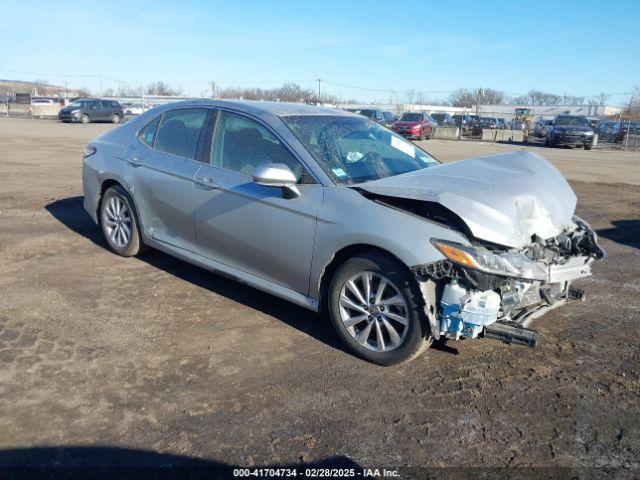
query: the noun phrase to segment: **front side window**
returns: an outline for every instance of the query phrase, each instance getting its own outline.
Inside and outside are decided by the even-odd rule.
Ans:
[[[238,172],[250,176],[258,165],[274,163],[286,164],[300,182],[304,172],[303,166],[281,142],[266,128],[254,120],[225,111],[221,111],[217,123],[213,147],[211,151],[211,162],[213,166]]]
[[[140,131],[139,136],[140,141],[149,147],[153,148],[157,130],[161,120],[161,116],[159,116],[148,124]]]
[[[195,160],[201,131],[207,116],[207,110],[200,108],[187,108],[183,109],[178,109],[165,112],[160,123],[155,140],[155,149],[159,151]]]
[[[428,154],[400,136],[372,121],[362,117],[323,115],[307,115],[303,116],[285,116],[281,118],[285,123],[325,171],[336,183],[348,185],[365,182],[418,170],[439,164],[436,160]]]

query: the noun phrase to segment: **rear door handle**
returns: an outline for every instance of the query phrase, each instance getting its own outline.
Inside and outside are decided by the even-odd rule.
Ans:
[[[217,187],[217,186],[212,178],[213,177],[204,177],[196,176],[194,180],[197,185],[210,189],[218,188]]]
[[[127,159],[128,163],[133,166],[136,167],[142,166],[143,164],[141,160],[137,157],[134,156]]]

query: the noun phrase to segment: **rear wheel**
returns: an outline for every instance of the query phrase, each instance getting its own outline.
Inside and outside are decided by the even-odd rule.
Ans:
[[[101,224],[104,236],[110,248],[116,253],[125,257],[135,256],[143,252],[145,246],[142,242],[135,210],[132,200],[125,190],[120,185],[114,185],[106,190],[100,205],[100,216]]]
[[[426,317],[423,311],[423,302],[422,297],[413,278],[407,269],[396,261],[372,251],[347,260],[337,270],[330,284],[327,298],[330,317],[336,332],[353,353],[366,360],[382,365],[393,365],[412,359],[425,349],[432,341]]]

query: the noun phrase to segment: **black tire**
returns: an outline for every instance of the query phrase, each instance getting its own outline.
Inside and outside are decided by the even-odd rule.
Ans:
[[[339,266],[330,282],[327,294],[327,309],[335,331],[351,352],[363,359],[380,365],[387,366],[409,361],[417,356],[432,343],[433,339],[431,335],[428,321],[424,312],[424,301],[414,278],[405,266],[390,258],[377,252],[369,252],[349,259]],[[385,277],[393,283],[404,300],[407,307],[406,312],[408,323],[402,342],[392,350],[380,352],[371,350],[360,344],[348,330],[341,318],[340,311],[340,298],[342,290],[348,280],[361,272],[371,272]]]
[[[418,138],[418,140],[423,141],[426,139],[426,135],[425,134],[424,129],[422,129],[420,134]]]
[[[113,113],[110,118],[112,123],[116,124],[120,122],[121,121],[121,117],[117,113]]]
[[[112,251],[124,257],[129,257],[139,255],[147,249],[142,240],[136,209],[130,196],[120,185],[114,185],[106,190],[101,200],[99,212],[100,224],[106,241]],[[130,221],[129,227],[130,233],[129,240],[123,245],[119,245],[111,238],[108,222],[108,215],[107,210],[110,200],[115,197],[126,205]]]
[[[592,148],[592,144],[585,144],[584,147],[585,150],[591,150]]]
[[[80,118],[81,123],[86,124],[91,122],[90,117],[86,114],[82,114],[81,119]]]

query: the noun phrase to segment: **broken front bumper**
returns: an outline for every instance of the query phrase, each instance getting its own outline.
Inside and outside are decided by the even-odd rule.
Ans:
[[[544,265],[546,272],[546,279],[534,280],[517,279],[486,274],[461,268],[448,261],[443,261],[417,267],[413,269],[425,301],[425,313],[429,321],[433,336],[437,339],[442,337],[456,340],[463,337],[472,338],[482,337],[498,339],[528,346],[536,346],[538,341],[538,333],[528,329],[532,322],[549,311],[573,301],[584,300],[583,292],[570,286],[572,281],[591,275],[591,265],[595,259],[591,256],[577,256],[568,258],[563,264]],[[498,309],[485,313],[494,317],[480,324],[469,320],[465,316],[466,306],[474,302],[474,296],[488,293],[500,295],[500,304]],[[451,302],[443,303],[443,293],[455,278],[455,284],[463,285],[466,290],[459,296],[459,310],[451,312]],[[486,312],[478,310],[477,301],[473,311],[481,316]]]

